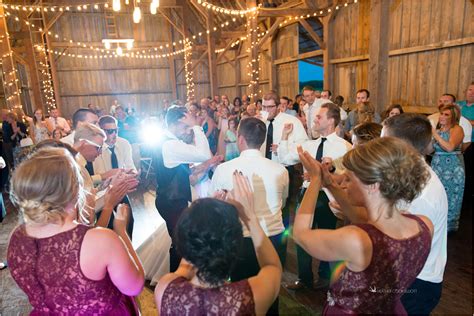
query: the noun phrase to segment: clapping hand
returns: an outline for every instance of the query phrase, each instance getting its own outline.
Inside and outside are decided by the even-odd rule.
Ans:
[[[322,170],[322,166],[321,163],[314,159],[308,152],[303,150],[301,146],[298,146],[297,149],[299,156],[300,160],[302,163],[304,168],[308,174],[310,180],[317,179],[321,179]]]
[[[126,228],[128,224],[131,212],[129,206],[126,204],[119,204],[117,208],[117,212],[115,213],[114,214],[114,220],[113,225],[114,231],[118,232],[117,233],[126,231]]]
[[[282,140],[288,140],[289,135],[290,135],[293,130],[293,124],[291,123],[285,123],[284,126],[282,133]]]
[[[249,179],[240,172],[236,170],[233,175],[233,190],[227,194],[227,201],[232,204],[237,208],[240,218],[244,224],[249,228],[249,223],[257,219],[254,208],[254,203],[253,192],[250,183]]]

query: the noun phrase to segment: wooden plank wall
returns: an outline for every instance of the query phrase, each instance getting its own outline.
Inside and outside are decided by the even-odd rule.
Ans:
[[[126,106],[130,103],[139,112],[154,113],[161,107],[163,99],[172,100],[171,74],[168,58],[142,59],[123,58],[103,59],[78,59],[65,56],[57,59],[57,67],[61,97],[63,104],[63,115],[69,117],[79,107],[84,107],[91,103],[107,110],[116,98],[121,104]],[[69,13],[64,15],[55,23],[53,31],[63,37],[86,43],[91,42],[100,42],[103,38],[107,38],[104,15],[100,13]],[[141,23],[137,25],[135,31],[130,15],[118,14],[115,19],[120,38],[134,38],[138,42],[156,42],[165,45],[168,41],[168,27],[166,20],[159,16],[144,15]],[[194,75],[196,95],[207,94],[209,89],[208,70],[201,65],[194,69]],[[177,93],[179,99],[186,100],[186,88],[184,70],[177,78]],[[184,55],[177,55],[176,60],[176,69],[180,69],[184,62]],[[70,48],[67,52],[76,53],[81,50]],[[193,58],[199,58],[194,53]]]
[[[247,52],[248,44],[245,40],[240,51],[240,55],[237,55],[238,49],[229,50],[225,55],[227,59],[223,58],[218,64],[217,69],[217,75],[219,86],[219,93],[228,95],[232,99],[236,96],[241,96],[249,93],[248,87],[249,79],[247,65],[249,58]],[[299,84],[298,77],[298,67],[297,62],[289,62],[277,66],[277,70],[278,92],[282,95],[286,95],[292,98],[298,93]],[[280,30],[276,37],[277,45],[277,50],[275,59],[290,57],[298,55],[298,28],[296,24],[279,29]],[[267,41],[260,50],[259,92],[259,98],[270,89],[269,81],[270,79],[270,40]]]
[[[473,78],[473,60],[474,56],[473,33],[473,2],[469,0],[401,0],[392,2],[390,13],[390,36],[388,80],[388,95],[391,103],[399,103],[416,112],[432,112],[436,110],[437,100],[442,93],[453,93],[459,99],[464,99],[464,90]],[[370,0],[363,0],[358,3],[340,10],[334,20],[334,56],[335,68],[333,93],[343,95],[349,103],[354,103],[356,90],[367,87],[369,33],[370,19]],[[460,42],[465,43],[458,46]]]

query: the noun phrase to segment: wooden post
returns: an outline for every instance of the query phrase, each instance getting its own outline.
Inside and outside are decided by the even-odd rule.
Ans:
[[[215,39],[211,33],[207,33],[208,54],[209,76],[211,92],[212,97],[219,94],[218,88],[217,77],[217,68],[215,48]],[[214,26],[214,21],[209,10],[208,10],[206,18],[206,26],[208,30],[213,30]]]
[[[175,60],[174,56],[170,55],[168,59],[170,68],[169,69],[170,78],[171,82],[172,96],[175,101],[178,98],[177,93],[177,77],[176,73]],[[168,27],[169,42],[172,43],[173,41],[173,32],[171,24],[167,23]],[[173,48],[174,50],[174,46],[170,46]]]
[[[323,36],[325,43],[325,47],[324,49],[321,47],[323,51],[323,63],[324,67],[323,84],[324,89],[334,89],[333,78],[334,66],[330,62],[332,54],[333,44],[333,39],[334,35],[332,33],[332,16],[327,16],[320,19],[323,25]]]
[[[24,40],[25,51],[26,55],[25,58],[27,62],[27,66],[29,71],[29,75],[31,82],[34,104],[34,108],[41,108],[45,113],[47,110],[43,103],[42,97],[41,84],[39,79],[37,65],[35,61],[35,55],[34,46],[32,41],[31,30],[26,24],[22,24],[22,31],[28,32],[28,36]],[[26,14],[21,14],[22,18],[27,19]]]
[[[13,59],[13,53],[10,45],[6,21],[5,14],[2,3],[2,0],[0,0],[0,43],[1,65],[3,73],[3,86],[5,95],[4,95],[7,107],[10,109],[21,108],[21,104],[20,91],[18,85],[18,78],[15,63]]]
[[[389,16],[390,2],[383,0],[371,0],[370,15],[370,29],[369,52],[368,88],[371,93],[370,100],[377,112],[381,112],[386,107],[388,96],[387,90],[388,84],[388,69],[389,47],[389,36],[385,36],[389,33]]]
[[[275,63],[275,61],[277,57],[277,36],[274,34],[275,35],[270,38],[269,49],[270,54],[269,77],[269,85],[270,89],[277,91],[278,91],[278,81],[277,66]]]

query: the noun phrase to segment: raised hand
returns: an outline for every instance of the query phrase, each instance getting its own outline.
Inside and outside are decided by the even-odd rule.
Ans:
[[[114,221],[113,225],[114,231],[118,232],[117,233],[126,231],[126,228],[128,224],[131,212],[129,206],[126,204],[119,204],[117,208],[117,212],[114,215]]]
[[[180,121],[190,127],[198,126],[199,124],[198,120],[197,119],[192,113],[186,112],[184,113],[184,117],[180,119]]]
[[[236,170],[233,175],[233,190],[227,194],[227,201],[235,206],[239,212],[239,216],[243,223],[249,228],[249,223],[252,221],[257,219],[254,208],[254,203],[253,192],[250,183],[249,179],[240,172]]]
[[[319,162],[311,156],[308,152],[303,150],[301,146],[298,146],[297,149],[299,156],[300,160],[302,163],[311,180],[316,179],[321,179],[322,167],[320,162]]]
[[[293,130],[293,124],[291,123],[285,123],[282,132],[282,140],[288,140],[289,135],[290,135]]]

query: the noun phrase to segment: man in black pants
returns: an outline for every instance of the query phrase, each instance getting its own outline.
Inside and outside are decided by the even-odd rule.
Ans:
[[[154,164],[157,176],[157,182],[155,206],[166,223],[169,235],[173,238],[174,229],[181,214],[191,200],[191,190],[189,178],[190,172],[189,164],[204,162],[212,157],[207,138],[202,129],[195,116],[188,113],[184,107],[170,107],[165,115],[166,130],[156,152],[154,159]],[[179,267],[180,258],[172,244],[170,251],[170,271],[173,272]],[[191,128],[194,133],[194,145],[187,144],[181,140],[188,134]]]

